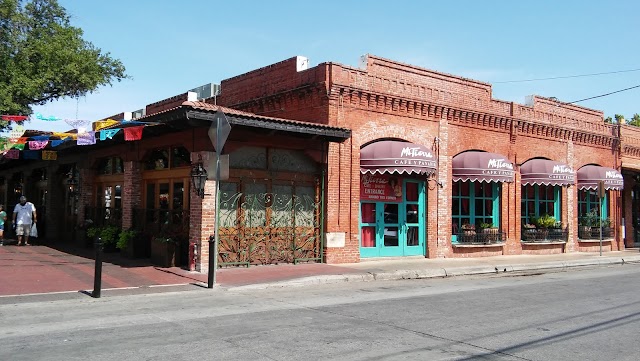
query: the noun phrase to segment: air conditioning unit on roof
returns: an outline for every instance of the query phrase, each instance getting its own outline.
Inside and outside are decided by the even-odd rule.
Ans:
[[[202,100],[216,96],[220,94],[220,85],[218,84],[210,83],[195,88],[188,91],[197,93],[197,98],[198,100]]]
[[[146,109],[144,108],[132,112],[132,119],[135,119],[140,118],[146,115]]]

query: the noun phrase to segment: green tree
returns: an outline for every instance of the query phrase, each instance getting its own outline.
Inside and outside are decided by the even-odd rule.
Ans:
[[[625,119],[623,115],[617,114],[614,115],[615,121],[615,123],[618,124],[622,124],[622,123],[624,120]]]
[[[82,38],[83,33],[81,29],[71,26],[66,10],[58,4],[57,0],[0,0],[0,113],[7,114],[30,115],[32,111],[31,106],[43,104],[64,97],[78,98],[92,92],[102,85],[111,85],[114,80],[120,81],[127,78],[123,64]]]
[[[635,113],[632,118],[628,121],[628,124],[636,126],[640,126],[640,114],[636,113]]]
[[[606,117],[604,120],[605,123],[609,123],[609,124],[613,123],[612,117],[608,116],[610,117]]]

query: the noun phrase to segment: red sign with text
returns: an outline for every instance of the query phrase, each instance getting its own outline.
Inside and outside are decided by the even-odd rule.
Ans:
[[[371,174],[361,174],[360,197],[361,201],[395,202],[402,202],[402,178],[387,175]]]

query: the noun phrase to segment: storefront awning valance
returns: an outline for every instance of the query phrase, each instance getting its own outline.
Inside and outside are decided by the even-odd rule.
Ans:
[[[588,165],[581,168],[577,171],[577,180],[579,189],[597,189],[599,181],[602,181],[606,190],[623,190],[623,177],[620,172],[612,168],[590,165]]]
[[[558,186],[575,185],[575,172],[572,168],[565,164],[560,162],[544,159],[532,159],[522,164],[520,169],[522,185],[547,185]]]
[[[430,174],[435,172],[436,168],[436,159],[432,152],[424,146],[412,143],[397,141],[380,141],[368,145],[361,149],[360,154],[360,167],[361,173],[379,174],[396,172],[409,174],[413,173],[420,174]]]
[[[453,157],[452,164],[453,181],[460,181],[501,182],[514,182],[514,168],[513,163],[508,160],[507,157],[499,154],[479,151],[468,151]]]

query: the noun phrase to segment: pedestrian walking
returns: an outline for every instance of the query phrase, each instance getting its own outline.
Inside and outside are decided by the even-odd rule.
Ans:
[[[7,218],[6,211],[5,213],[3,205],[0,205],[0,246],[3,246],[4,244],[4,234],[5,222]]]
[[[35,206],[30,202],[28,202],[26,196],[21,196],[19,200],[19,204],[16,204],[13,214],[13,226],[18,238],[18,246],[24,245],[25,246],[30,246],[29,239],[31,231],[32,224],[37,223],[37,215]]]

